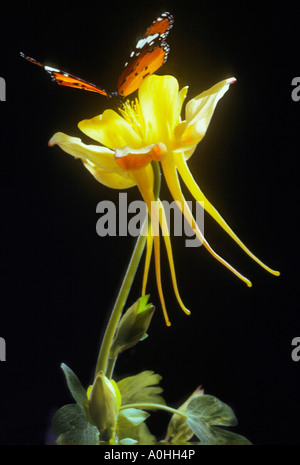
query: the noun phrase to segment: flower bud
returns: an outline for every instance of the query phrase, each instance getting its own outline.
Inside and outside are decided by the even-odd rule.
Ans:
[[[139,299],[126,311],[121,319],[113,342],[110,351],[110,358],[115,358],[120,353],[136,344],[147,336],[146,333],[150,324],[155,308],[152,304],[146,304],[150,295],[144,296]]]
[[[115,382],[112,379],[111,381],[100,371],[96,377],[89,393],[89,409],[90,417],[101,433],[106,432],[109,438],[113,435],[114,429],[118,415],[119,410],[121,403],[121,396],[118,388]]]

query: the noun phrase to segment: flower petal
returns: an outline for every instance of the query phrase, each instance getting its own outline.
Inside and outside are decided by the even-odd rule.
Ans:
[[[126,170],[135,169],[139,169],[145,166],[153,161],[161,161],[166,155],[167,151],[165,145],[162,143],[157,143],[143,147],[139,149],[134,149],[129,146],[125,146],[115,151],[115,158],[116,162],[122,169]]]
[[[185,112],[186,114],[186,120],[189,125],[194,118],[200,119],[206,119],[207,123],[206,126],[208,126],[214,110],[218,102],[229,89],[229,85],[235,82],[237,80],[234,78],[229,78],[218,83],[213,86],[209,89],[203,92],[196,97],[192,99],[187,103]]]
[[[82,160],[84,165],[90,172],[94,176],[97,181],[106,186],[111,188],[118,189],[124,189],[132,187],[136,185],[135,181],[129,178],[125,178],[114,172],[108,171],[100,168],[88,161]]]
[[[93,139],[112,149],[119,148],[126,145],[130,145],[136,148],[141,147],[141,139],[128,122],[113,110],[108,109],[101,115],[79,122],[78,126],[81,131]]]
[[[186,121],[179,124],[175,129],[175,137],[180,140],[180,145],[183,149],[195,147],[201,140],[204,136],[206,132],[215,109],[218,102],[229,89],[229,85],[235,82],[235,78],[229,78],[218,83],[209,89],[203,92],[188,102],[185,109]],[[186,160],[194,151],[190,151],[185,154]]]
[[[94,145],[87,145],[82,142],[80,138],[72,137],[60,132],[58,132],[51,138],[48,144],[50,146],[57,144],[67,153],[75,157],[80,158],[84,160],[88,160],[100,168],[114,172],[116,172],[122,176],[129,177],[122,169],[118,167],[114,157],[114,152],[106,147]]]
[[[98,181],[108,187],[121,189],[131,187],[136,184],[128,171],[125,171],[120,168],[115,161],[114,152],[111,150],[105,147],[93,145],[87,145],[82,142],[80,138],[72,137],[58,131],[49,142],[49,146],[58,145],[67,153],[81,159],[85,166]]]
[[[170,140],[171,134],[176,124],[178,124],[181,110],[181,107],[188,88],[184,88],[179,94],[179,87],[177,79],[172,76],[161,76],[151,75],[142,84],[139,89],[139,101],[145,125],[145,140],[147,145],[160,140],[166,142]]]

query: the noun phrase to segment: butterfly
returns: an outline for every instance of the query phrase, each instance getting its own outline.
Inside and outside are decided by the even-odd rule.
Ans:
[[[167,60],[170,48],[165,40],[174,22],[173,16],[169,12],[164,12],[148,27],[143,37],[137,43],[134,51],[131,52],[129,59],[125,64],[124,69],[118,80],[117,87],[117,92],[109,92],[101,88],[94,84],[61,70],[48,66],[46,66],[34,59],[20,52],[21,57],[32,63],[41,67],[50,74],[52,80],[58,84],[66,87],[70,87],[98,93],[109,98],[118,95],[125,98],[139,88],[145,78],[152,74],[164,64]]]

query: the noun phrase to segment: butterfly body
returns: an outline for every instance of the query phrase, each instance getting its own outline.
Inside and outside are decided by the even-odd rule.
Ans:
[[[116,92],[109,92],[88,81],[66,72],[43,64],[21,52],[20,55],[28,61],[44,69],[58,85],[80,89],[97,93],[111,99],[115,95],[126,97],[138,89],[143,81],[147,76],[152,74],[166,62],[169,51],[169,45],[164,41],[174,23],[173,17],[170,13],[166,12],[161,15],[149,26],[144,35],[137,43],[134,51],[131,52],[129,59],[125,64],[124,69],[119,78]]]

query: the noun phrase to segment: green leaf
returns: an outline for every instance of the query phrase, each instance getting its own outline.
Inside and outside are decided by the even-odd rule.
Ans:
[[[66,364],[62,363],[61,366],[66,378],[67,384],[72,395],[77,404],[80,404],[87,399],[87,395],[86,391],[83,387],[77,376],[75,374]]]
[[[188,426],[187,419],[179,415],[174,414],[171,421],[168,426],[167,432],[167,436],[165,440],[172,443],[172,444],[177,443],[185,443],[194,436],[194,431]]]
[[[165,405],[165,400],[159,394],[163,391],[161,387],[157,386],[162,378],[160,375],[156,374],[152,371],[144,371],[136,375],[122,379],[117,383],[121,393],[122,401],[122,405],[133,403],[156,403]]]
[[[85,411],[79,404],[68,404],[59,409],[55,414],[53,419],[52,426],[53,432],[59,435],[58,444],[99,444],[99,432],[97,428],[89,423],[86,417]]]
[[[138,428],[137,434],[138,440],[138,444],[141,445],[149,445],[154,444],[157,442],[155,437],[150,431],[146,423],[141,423]]]
[[[86,428],[82,430],[69,431],[69,432],[60,435],[57,441],[58,445],[99,445],[99,432],[97,428],[89,423],[88,423]]]
[[[187,422],[188,425],[201,442],[201,444],[214,444],[215,440],[214,435],[209,425],[206,424],[200,420],[196,420],[193,418],[189,418],[188,417]]]
[[[85,420],[82,415],[82,410],[80,406],[76,404],[67,404],[59,409],[55,414],[53,418],[52,426],[53,430],[56,434],[61,434],[73,429],[81,429],[85,422]]]
[[[240,435],[224,429],[214,426],[211,428],[215,437],[215,443],[218,445],[222,445],[224,444],[229,445],[252,445],[252,443],[246,438]]]
[[[237,426],[237,420],[233,411],[229,406],[213,396],[204,394],[200,396],[193,398],[188,405],[186,412],[190,420],[203,422],[208,425]]]
[[[222,429],[213,427],[212,425],[233,426],[237,425],[237,420],[233,411],[229,406],[215,397],[206,394],[193,398],[186,408],[187,419],[187,423],[197,437],[198,437],[202,444],[216,444],[218,440],[224,443],[226,435]],[[219,434],[219,440],[217,435],[217,433]]]
[[[186,444],[188,440],[194,436],[194,433],[189,426],[187,422],[187,418],[175,413],[171,418],[167,430],[167,435],[164,441],[178,444]],[[193,398],[199,396],[203,395],[203,391],[200,386],[199,386],[177,410],[183,413],[187,413],[186,412],[187,407]]]
[[[93,425],[88,421],[86,408],[87,400],[87,394],[78,378],[75,374],[66,364],[62,363],[61,367],[65,375],[68,387],[76,403],[77,404],[69,404],[62,407],[56,412],[53,418],[52,426],[53,432],[59,435],[57,442],[59,444],[73,444],[90,445],[99,444],[99,432],[96,426]]]

